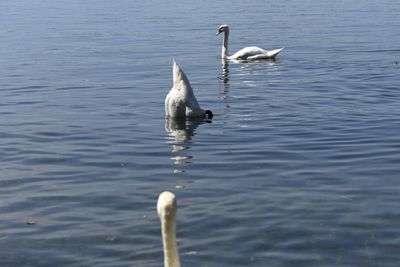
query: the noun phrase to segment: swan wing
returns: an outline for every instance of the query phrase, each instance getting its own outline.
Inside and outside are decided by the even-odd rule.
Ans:
[[[261,48],[254,46],[250,47],[246,47],[240,50],[228,58],[230,59],[234,59],[245,60],[252,56],[268,53],[266,52],[269,52]]]
[[[275,49],[270,51],[266,51],[266,53],[263,53],[248,57],[247,59],[250,60],[270,59],[274,59],[284,48],[279,48],[281,49]]]
[[[270,51],[268,51],[258,47],[247,47],[240,50],[233,55],[229,57],[229,59],[246,60],[271,59],[274,59],[284,48],[275,49]]]

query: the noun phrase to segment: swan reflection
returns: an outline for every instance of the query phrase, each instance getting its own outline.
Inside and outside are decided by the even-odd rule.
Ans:
[[[226,94],[229,92],[229,86],[230,88],[229,81],[229,61],[226,59],[222,59],[221,61],[222,67],[222,71],[220,76],[218,76],[219,80],[220,80],[221,94],[225,95]]]
[[[206,123],[211,123],[211,120],[197,119],[183,119],[185,118],[180,119],[168,117],[165,120],[165,129],[167,133],[169,136],[174,138],[174,143],[177,144],[183,144],[191,140],[194,135],[195,135],[195,131],[199,125]],[[179,148],[179,146],[174,146],[175,148]]]
[[[189,149],[190,147],[186,145],[192,138],[195,134],[195,132],[198,126],[205,123],[211,123],[211,120],[197,119],[180,119],[168,117],[165,120],[165,129],[169,137],[173,138],[172,144],[172,148],[171,152],[176,153],[176,156],[172,158],[176,164],[190,163],[193,156],[189,154],[178,155]],[[178,170],[174,170],[174,173],[178,173]]]
[[[221,63],[222,65],[222,71],[220,76],[218,77],[223,87],[222,93],[226,93],[229,91],[230,83],[234,77],[245,78],[245,81],[254,81],[254,75],[269,75],[280,70],[282,66],[280,61],[276,60],[255,60],[251,61],[247,60],[230,60],[222,59]]]
[[[280,62],[276,60],[247,60],[221,59],[221,71],[219,74],[218,78],[220,81],[220,91],[221,97],[225,99],[230,89],[230,84],[232,76],[241,78],[245,78],[244,82],[249,83],[253,82],[252,76],[256,74],[260,74],[264,75],[269,73],[279,71],[280,67]],[[233,70],[229,69],[233,68]]]

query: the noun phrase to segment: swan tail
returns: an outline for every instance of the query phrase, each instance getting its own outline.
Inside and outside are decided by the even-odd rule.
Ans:
[[[174,58],[173,59],[173,85],[174,85],[178,84],[181,80],[181,72],[180,68],[176,62]]]
[[[179,87],[183,87],[187,89],[187,90],[191,90],[191,87],[188,79],[186,75],[176,62],[174,58],[173,60],[173,85]]]
[[[183,70],[178,65],[174,59],[173,62],[173,89],[174,89],[179,92],[180,99],[184,105],[194,109],[199,109],[199,105],[194,95],[193,90],[187,77]]]
[[[268,52],[267,54],[271,56],[273,58],[274,58],[285,48],[283,47],[281,48],[269,51]]]

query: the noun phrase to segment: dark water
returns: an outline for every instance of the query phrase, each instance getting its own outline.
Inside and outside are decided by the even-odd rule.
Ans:
[[[400,262],[400,34],[400,4],[396,1],[244,1],[127,1],[49,1],[4,0],[0,2],[0,167],[0,266],[163,266],[159,221],[155,209],[156,200],[160,191],[171,190],[178,196],[178,235],[182,266],[398,266]],[[171,86],[173,56],[190,78],[200,104],[216,114],[211,124],[194,122],[184,125],[165,120],[163,102]],[[231,53],[247,45],[257,45],[267,49],[286,47],[276,61],[222,65],[219,59],[221,36],[214,37],[218,26],[224,23],[231,25]]]

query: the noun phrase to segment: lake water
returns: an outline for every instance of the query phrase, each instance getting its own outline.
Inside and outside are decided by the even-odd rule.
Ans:
[[[396,0],[371,1],[215,1],[94,1],[49,1],[5,0],[0,2],[0,167],[0,266],[162,266],[163,260],[159,220],[155,210],[158,194],[165,190],[173,191],[178,199],[178,242],[183,266],[400,266],[400,232],[400,3]],[[212,123],[196,122],[177,124],[164,118],[164,99],[172,85],[172,57],[176,60],[188,75],[200,105],[214,112]],[[222,64],[220,57],[222,37],[214,35],[221,23],[231,25],[230,52],[251,44],[270,49],[286,47],[276,61]]]

